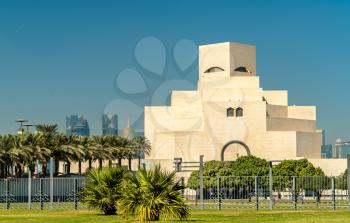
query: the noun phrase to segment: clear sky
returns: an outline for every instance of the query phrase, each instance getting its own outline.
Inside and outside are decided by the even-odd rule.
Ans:
[[[27,118],[34,123],[57,123],[62,131],[65,127],[65,116],[71,114],[82,114],[88,119],[93,134],[101,134],[101,113],[106,110],[115,110],[119,112],[121,121],[120,126],[126,125],[128,115],[133,123],[138,118],[135,124],[136,128],[142,128],[142,118],[137,111],[131,111],[126,108],[141,107],[145,104],[157,104],[151,97],[162,97],[162,90],[157,91],[158,86],[164,82],[167,88],[192,89],[188,82],[195,85],[197,78],[197,61],[188,66],[180,60],[188,55],[188,61],[193,62],[191,43],[198,45],[231,41],[257,45],[257,70],[261,80],[262,87],[268,89],[288,89],[290,104],[305,105],[316,105],[318,109],[318,127],[326,129],[328,142],[333,144],[337,136],[350,140],[350,92],[349,88],[350,74],[350,1],[231,1],[190,1],[186,0],[148,1],[78,1],[33,1],[1,0],[0,8],[0,134],[14,133],[18,127],[14,120],[21,117]],[[153,71],[145,68],[147,64],[158,62]],[[180,42],[180,56],[176,54],[174,46]],[[147,51],[147,43],[158,49],[154,51]]]

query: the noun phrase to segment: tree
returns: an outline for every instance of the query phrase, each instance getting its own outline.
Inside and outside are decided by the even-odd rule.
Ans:
[[[173,217],[181,219],[181,220],[187,218],[189,214],[189,208],[185,203],[182,196],[181,191],[183,187],[180,182],[175,180],[175,172],[170,173],[162,170],[159,165],[150,170],[146,170],[142,168],[135,174],[130,176],[124,183],[122,195],[118,203],[119,205],[121,214],[125,217],[131,214],[137,216],[138,219],[142,221],[159,221],[161,216],[168,217]]]
[[[44,139],[42,134],[37,134],[29,133],[24,135],[24,140],[21,149],[30,151],[31,158],[28,162],[28,167],[31,171],[32,174],[34,174],[36,162],[46,163],[47,159],[51,156],[51,150],[43,146],[43,140],[46,140]]]
[[[248,187],[254,183],[254,179],[252,176],[268,176],[268,163],[266,160],[253,156],[240,156],[237,160],[233,161],[216,161],[214,160],[206,162],[205,161],[203,174],[204,178],[204,185],[206,188],[211,187],[216,184],[216,177],[221,175],[222,179],[222,184],[226,185],[247,186]],[[193,171],[188,181],[188,186],[193,189],[199,189],[199,171]],[[267,179],[263,177],[260,181],[259,185],[263,186],[267,186]]]
[[[121,184],[127,172],[123,169],[119,167],[115,168],[106,168],[94,170],[89,171],[86,185],[82,191],[83,198],[83,202],[92,208],[98,208],[103,211],[105,215],[112,215],[116,214],[117,210],[117,202],[121,195]]]
[[[37,124],[36,128],[38,132],[37,134],[41,136],[40,145],[39,145],[42,149],[46,149],[52,152],[50,155],[55,155],[60,145],[59,146],[58,135],[58,128],[57,124]],[[40,161],[42,165],[42,176],[46,176],[47,164],[47,160],[51,157],[46,157],[46,159],[44,159],[40,160]],[[58,157],[53,157],[56,158]]]
[[[70,167],[72,162],[77,162],[81,161],[84,157],[84,150],[80,147],[79,146],[80,141],[79,140],[79,136],[75,135],[71,135],[67,136],[65,135],[61,135],[61,141],[59,146],[60,153],[65,157],[61,158],[66,162],[67,168],[67,174],[70,174]]]
[[[137,136],[133,138],[130,143],[132,148],[134,148],[134,152],[138,159],[138,165],[140,169],[141,163],[141,158],[145,156],[145,155],[149,155],[151,151],[151,146],[149,140],[146,138],[141,136]],[[129,167],[130,169],[132,168],[130,167]]]
[[[336,185],[338,189],[347,190],[347,183],[348,169],[346,169],[343,174],[342,174],[336,178]]]
[[[99,169],[102,169],[103,165],[103,160],[106,160],[113,159],[113,154],[111,149],[110,148],[110,144],[107,136],[93,136],[93,139],[95,147],[94,149],[98,150],[98,153],[93,154],[96,156],[94,157],[99,163]]]
[[[109,145],[109,148],[108,148],[111,154],[109,161],[109,166],[112,166],[112,160],[118,159],[118,165],[121,166],[121,160],[127,157],[128,152],[129,148],[128,149],[129,140],[123,137],[111,135],[106,137]]]
[[[82,157],[79,157],[78,160],[78,173],[81,174],[82,174],[82,161],[86,160],[88,161],[89,169],[90,171],[92,163],[91,162],[92,159],[91,148],[93,148],[93,142],[89,137],[83,136],[78,136],[77,139],[77,148],[79,148],[82,152]]]
[[[289,189],[288,190],[293,192],[293,186],[292,177],[296,177],[295,188],[295,199],[297,199],[298,195],[304,190],[314,191],[316,195],[318,203],[321,197],[322,191],[329,188],[330,182],[330,178],[325,176],[324,172],[319,167],[315,167],[306,159],[301,159],[299,160],[285,160],[278,164],[273,166],[274,186],[277,190]]]

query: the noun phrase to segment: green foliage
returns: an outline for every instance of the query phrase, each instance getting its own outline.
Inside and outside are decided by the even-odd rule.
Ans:
[[[329,188],[330,184],[330,179],[325,176],[324,172],[320,168],[316,167],[306,159],[301,159],[299,160],[285,160],[278,164],[273,167],[274,182],[274,186],[278,191],[278,189],[282,190],[286,188],[292,189],[292,176],[298,177],[296,179],[296,191],[306,190],[310,190],[321,193],[320,189],[321,190]]]
[[[239,158],[235,161],[227,161],[223,162],[217,161],[209,161],[204,164],[203,181],[204,187],[207,188],[211,187],[216,184],[216,176],[221,176],[222,183],[225,185],[245,186],[252,187],[254,183],[254,178],[251,176],[260,176],[259,181],[259,186],[264,187],[268,186],[268,177],[269,170],[268,163],[266,160],[253,156],[244,156]],[[292,186],[292,176],[296,176],[296,189],[299,191],[304,190],[311,190],[321,194],[321,189],[326,189],[330,187],[330,178],[325,177],[325,175],[322,169],[314,167],[312,163],[305,159],[301,159],[299,160],[285,160],[273,167],[274,187],[281,190],[288,188],[291,190]],[[199,189],[199,171],[193,171],[188,181],[188,186],[193,189]],[[343,181],[346,181],[346,177],[342,177]],[[346,185],[344,182],[342,185]]]
[[[301,159],[299,160],[285,160],[278,164],[273,167],[273,175],[278,176],[324,176],[324,172],[319,168],[314,167],[312,163],[311,163],[306,159]]]
[[[90,207],[94,208],[98,208],[103,211],[107,215],[112,215],[116,214],[117,210],[117,202],[121,195],[121,186],[126,173],[125,169],[119,168],[104,168],[101,170],[91,170],[88,175],[87,179],[87,183],[82,192],[83,198],[83,202]]]
[[[232,167],[234,171],[234,175],[237,176],[264,176],[268,175],[269,172],[268,167],[268,162],[264,159],[259,158],[254,156],[241,156],[243,157],[239,157],[235,162],[234,160]]]
[[[110,166],[113,160],[117,160],[139,158],[141,154],[149,154],[151,149],[149,141],[144,137],[138,136],[130,140],[119,136],[96,136],[92,138],[74,135],[66,135],[57,132],[57,125],[41,124],[37,126],[37,133],[25,133],[22,135],[0,135],[0,177],[21,176],[26,166],[34,173],[34,168],[37,162],[41,163],[43,168],[40,176],[45,176],[48,158],[53,157],[58,162],[62,161],[66,163],[69,175],[69,165],[74,162],[79,162],[79,173],[81,173],[81,163],[85,161],[89,161],[89,170],[92,166],[92,162],[98,160],[100,169],[102,168],[103,160],[109,160]],[[15,173],[10,173],[10,170],[15,169]]]
[[[158,165],[149,171],[143,169],[139,170],[135,175],[131,175],[124,183],[122,195],[118,203],[122,214],[125,217],[131,214],[135,216],[142,221],[155,221],[160,220],[160,217],[174,217],[182,220],[189,216],[189,208],[185,203],[182,196],[181,191],[183,188],[180,183],[181,182],[175,180],[175,172],[170,173],[163,170]]]
[[[234,161],[223,161],[225,162],[217,161],[211,161],[205,162],[204,167],[203,178],[204,187],[209,187],[216,184],[216,177],[221,175],[223,184],[229,185],[233,183],[236,185],[243,185],[252,184],[254,180],[253,178],[249,178],[248,176],[268,176],[268,163],[266,160],[253,156],[243,156]],[[193,171],[188,181],[188,186],[193,189],[199,189],[199,171]],[[267,183],[265,179],[261,179],[260,185],[264,185]],[[243,178],[234,178],[231,176],[239,176]]]
[[[342,174],[336,178],[336,188],[339,189],[346,190],[347,188],[347,179],[348,169],[346,169],[343,174]]]

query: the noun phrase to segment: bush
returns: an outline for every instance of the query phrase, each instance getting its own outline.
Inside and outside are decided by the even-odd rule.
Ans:
[[[228,185],[233,183],[239,185],[251,183],[253,179],[245,178],[237,179],[231,178],[225,178],[227,176],[268,176],[268,162],[264,159],[259,158],[254,156],[243,156],[234,161],[211,161],[205,162],[203,175],[204,177],[203,181],[205,189],[212,186],[212,185],[216,185],[216,177],[219,176],[224,177],[222,179],[222,183]],[[199,189],[199,171],[193,171],[188,181],[188,186],[193,189]],[[262,186],[268,183],[266,182],[261,182]],[[245,182],[248,180],[250,182]]]
[[[180,220],[188,218],[189,210],[182,197],[181,190],[184,189],[180,184],[180,182],[175,180],[175,172],[170,173],[163,170],[158,165],[156,167],[148,171],[144,169],[139,170],[136,174],[129,176],[123,185],[122,195],[118,203],[122,214],[125,217],[132,213],[142,221],[159,221],[161,216],[179,218]]]
[[[124,178],[126,174],[125,170],[121,168],[104,168],[101,170],[91,170],[88,175],[87,179],[87,183],[82,192],[83,198],[83,202],[92,208],[98,208],[103,211],[107,215],[112,215],[116,214],[117,210],[117,202],[121,195],[121,186]]]

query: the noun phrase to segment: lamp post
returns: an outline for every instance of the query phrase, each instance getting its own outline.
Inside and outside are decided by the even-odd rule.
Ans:
[[[27,123],[28,121],[29,120],[22,119],[21,119],[14,120],[18,123],[20,123],[20,129],[18,130],[18,134],[23,134],[24,132],[23,126],[24,124],[22,123]]]
[[[36,125],[30,124],[24,124],[21,126],[26,127],[26,131],[29,132],[29,128],[34,126]]]
[[[269,188],[270,200],[269,207],[271,211],[273,208],[273,185],[272,170],[272,166],[274,162],[282,162],[282,160],[270,160],[269,162],[268,160],[269,166]]]

